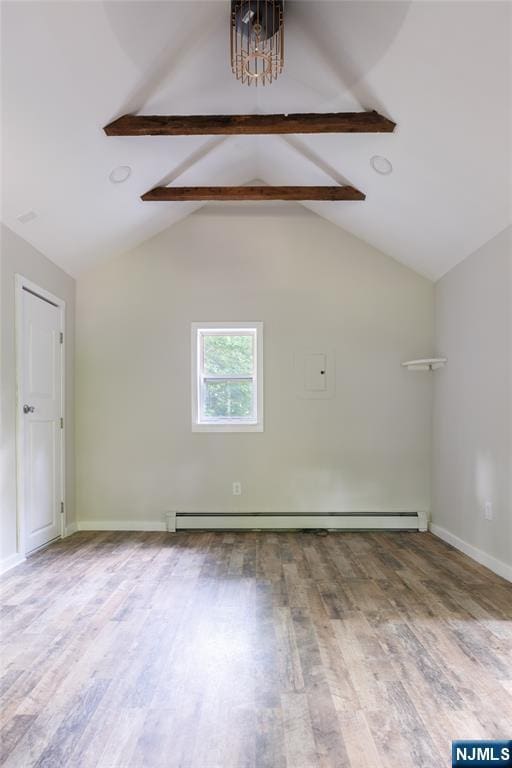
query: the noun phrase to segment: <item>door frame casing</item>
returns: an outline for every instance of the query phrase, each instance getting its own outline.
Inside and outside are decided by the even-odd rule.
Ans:
[[[15,273],[15,345],[16,367],[16,483],[17,553],[25,558],[26,553],[24,466],[25,424],[22,411],[23,401],[23,348],[24,334],[23,311],[23,289],[27,288],[31,292],[55,304],[59,310],[60,320],[60,331],[63,335],[60,360],[61,394],[60,411],[63,418],[65,414],[66,393],[65,370],[65,348],[66,344],[65,323],[65,314],[66,302],[62,299],[43,288],[19,273]],[[66,418],[64,418],[63,426],[60,430],[61,447],[60,458],[60,498],[64,505],[64,514],[60,514],[60,538],[64,537],[65,533],[66,499],[65,493],[66,485],[65,480]]]

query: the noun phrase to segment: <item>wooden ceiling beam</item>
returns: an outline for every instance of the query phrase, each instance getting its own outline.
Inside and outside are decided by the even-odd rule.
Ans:
[[[271,201],[276,200],[299,201],[358,201],[365,200],[365,194],[351,186],[212,186],[190,187],[157,187],[142,195],[141,200],[146,201],[165,201],[169,202],[202,201]]]
[[[104,131],[108,136],[203,135],[307,134],[322,133],[393,133],[396,123],[374,111],[365,112],[329,113],[231,115],[206,115],[174,116],[152,115],[125,115],[105,126]]]

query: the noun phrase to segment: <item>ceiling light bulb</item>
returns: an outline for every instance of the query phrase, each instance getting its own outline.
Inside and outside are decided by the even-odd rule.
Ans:
[[[122,165],[113,169],[109,175],[109,178],[112,183],[116,184],[125,182],[131,175],[131,167],[126,165]]]
[[[390,161],[386,158],[381,156],[375,155],[370,160],[370,164],[374,171],[382,175],[388,175],[392,173],[393,167]]]

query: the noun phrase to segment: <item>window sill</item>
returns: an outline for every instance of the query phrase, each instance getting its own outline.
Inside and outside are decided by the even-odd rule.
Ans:
[[[230,424],[226,423],[222,424],[208,423],[192,423],[192,432],[216,432],[220,433],[225,432],[225,433],[256,432],[263,432],[263,423],[258,423],[250,424],[236,423]]]

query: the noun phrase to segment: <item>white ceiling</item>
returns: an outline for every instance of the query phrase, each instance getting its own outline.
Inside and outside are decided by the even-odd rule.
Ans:
[[[286,0],[286,70],[273,86],[256,89],[244,87],[232,77],[228,59],[229,0],[174,2],[48,2],[2,2],[3,158],[3,222],[74,276],[99,259],[129,249],[195,210],[201,204],[143,203],[138,196],[158,184],[242,184],[258,178],[269,184],[321,184],[347,181],[368,194],[366,202],[310,203],[307,207],[434,280],[511,222],[511,5],[507,2],[354,2]],[[125,112],[177,114],[362,110],[379,109],[399,124],[394,134],[245,137],[178,137],[106,138],[101,127]],[[389,158],[395,168],[391,176],[378,176],[368,163],[375,153]],[[108,179],[111,169],[128,164],[134,170],[127,183],[114,185]],[[34,209],[38,217],[22,225],[16,217]]]

